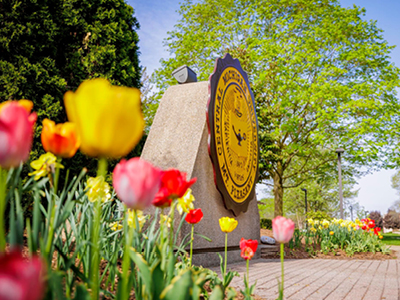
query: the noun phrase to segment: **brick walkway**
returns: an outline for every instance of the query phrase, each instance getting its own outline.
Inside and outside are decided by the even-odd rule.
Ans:
[[[400,300],[400,259],[385,260],[381,261],[375,260],[355,260],[309,259],[291,260],[285,260],[285,289],[284,293],[285,299],[295,299],[320,300],[324,299],[335,300],[356,300],[360,299],[369,300]],[[265,299],[277,299],[278,295],[277,279],[281,276],[280,261],[276,259],[259,259],[250,262],[250,286],[257,280],[255,294]],[[243,275],[246,271],[246,266],[245,262],[228,265],[228,270],[234,270],[240,272],[240,277],[235,277],[230,285],[239,290],[244,288]],[[393,250],[400,250],[400,247],[392,247]],[[219,268],[213,268],[216,272]]]

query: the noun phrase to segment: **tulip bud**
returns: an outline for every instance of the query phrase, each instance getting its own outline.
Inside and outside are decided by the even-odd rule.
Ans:
[[[122,160],[115,168],[113,174],[113,184],[119,198],[129,208],[143,210],[151,205],[155,195],[159,189],[162,171],[156,168],[149,163],[137,157],[127,160]]]
[[[272,226],[274,238],[280,243],[286,243],[290,241],[293,236],[294,232],[295,225],[293,221],[289,219],[287,219],[281,216],[278,216],[272,220]]]
[[[44,148],[46,152],[50,152],[59,157],[68,158],[74,156],[80,144],[75,125],[73,123],[69,122],[58,124],[48,119],[43,119],[43,127],[41,135],[41,140]]]
[[[20,101],[9,101],[3,102],[0,106],[0,166],[6,169],[19,166],[21,162],[24,162],[28,159],[33,139],[33,131],[37,116],[36,113],[29,113],[33,105],[31,101],[25,100]]]
[[[238,223],[238,221],[233,218],[225,217],[223,217],[219,219],[219,224],[222,232],[226,233],[230,233],[231,232],[237,227]]]
[[[200,208],[198,209],[194,209],[190,210],[186,217],[185,218],[186,222],[187,222],[190,224],[195,224],[199,223],[202,219],[203,217],[203,213],[201,209]]]

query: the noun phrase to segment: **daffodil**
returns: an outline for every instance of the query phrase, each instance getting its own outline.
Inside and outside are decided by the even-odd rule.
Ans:
[[[114,222],[110,224],[110,229],[113,231],[121,230],[123,227],[123,225],[118,222]]]
[[[32,161],[30,165],[35,171],[32,172],[28,174],[30,176],[35,175],[34,180],[38,180],[42,177],[46,176],[50,173],[54,172],[56,167],[60,168],[64,168],[64,166],[57,162],[57,159],[55,155],[49,152],[47,152],[47,153],[40,156],[39,159]]]
[[[111,199],[110,188],[109,184],[105,181],[103,176],[98,176],[96,177],[91,177],[87,180],[87,184],[88,192],[87,190],[86,194],[88,197],[89,201],[94,202],[99,200],[102,202],[104,202]]]
[[[187,213],[191,210],[194,209],[193,201],[195,201],[195,199],[193,195],[192,194],[192,190],[189,188],[186,192],[183,197],[179,198],[178,197],[177,209],[180,215],[182,215],[184,212]]]
[[[322,224],[324,228],[328,228],[330,224],[330,222],[326,220],[324,220],[323,219]]]
[[[135,211],[137,212],[137,216],[140,229],[142,229],[142,228],[145,223],[147,219],[147,215],[146,217],[141,210],[132,210],[128,209],[128,226],[136,229]]]
[[[160,217],[160,225],[166,224],[165,225],[169,228],[171,225],[172,219],[167,215],[165,215],[161,214]]]

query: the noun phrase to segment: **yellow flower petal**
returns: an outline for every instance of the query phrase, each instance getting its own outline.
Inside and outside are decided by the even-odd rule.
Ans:
[[[140,91],[136,89],[132,88],[113,86],[105,79],[94,79],[83,82],[75,93],[71,92],[67,92],[64,97],[64,100],[69,120],[76,124],[81,140],[81,151],[91,156],[96,156],[118,158],[129,153],[139,141],[143,133],[144,125],[144,119],[141,111],[140,96]]]

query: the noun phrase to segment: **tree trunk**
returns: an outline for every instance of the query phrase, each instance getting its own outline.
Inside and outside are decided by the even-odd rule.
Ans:
[[[274,194],[274,215],[275,217],[279,216],[283,216],[283,182],[282,177],[283,179],[283,174],[282,163],[278,161],[277,166],[277,171],[273,174],[274,186],[274,190],[273,188]]]

